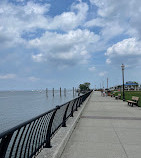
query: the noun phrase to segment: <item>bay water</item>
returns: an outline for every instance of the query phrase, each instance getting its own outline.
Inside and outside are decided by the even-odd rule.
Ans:
[[[1,133],[11,128],[37,116],[54,108],[55,106],[60,105],[78,96],[76,92],[74,97],[73,95],[73,91],[71,90],[67,90],[66,93],[66,97],[62,91],[62,94],[60,98],[60,94],[59,90],[55,90],[54,93],[54,98],[51,90],[48,90],[48,95],[47,95],[45,90],[39,90],[37,91],[0,91],[0,133]]]

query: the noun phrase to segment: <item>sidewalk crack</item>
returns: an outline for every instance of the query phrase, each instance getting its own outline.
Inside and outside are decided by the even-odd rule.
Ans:
[[[124,147],[124,146],[121,141],[120,138],[113,125],[112,125],[115,133],[122,147],[127,158],[129,158],[127,153]]]

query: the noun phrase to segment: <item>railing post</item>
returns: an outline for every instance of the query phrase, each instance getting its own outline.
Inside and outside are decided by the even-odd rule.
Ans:
[[[78,107],[80,107],[81,101],[81,96],[79,99]]]
[[[67,106],[64,114],[63,119],[62,127],[66,127],[66,116],[70,103],[70,101]]]
[[[76,109],[74,110],[78,111],[78,106],[79,98],[77,98],[76,107]]]
[[[73,104],[71,111],[71,113],[70,117],[73,117],[73,111],[76,101],[76,99],[74,99]]]
[[[49,123],[47,133],[46,139],[46,143],[44,147],[47,148],[51,148],[52,147],[51,144],[51,130],[53,121],[56,113],[59,108],[60,110],[60,106],[56,106],[56,108],[52,115],[50,120]]]
[[[82,104],[83,103],[83,99],[81,95],[81,100],[80,104]]]
[[[5,158],[5,155],[10,141],[13,135],[13,133],[11,133],[7,135],[3,138],[2,139],[1,143],[0,144],[0,158]]]

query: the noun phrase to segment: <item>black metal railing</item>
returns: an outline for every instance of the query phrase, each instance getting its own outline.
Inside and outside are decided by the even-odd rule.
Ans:
[[[0,134],[0,158],[30,158],[39,153],[42,148],[50,148],[51,146],[51,139],[60,127],[66,127],[66,122],[69,117],[73,117],[73,114],[80,106],[86,99],[90,94],[93,91],[91,91],[70,101],[60,106],[55,106],[57,107],[53,109],[36,117],[17,126],[7,131]]]

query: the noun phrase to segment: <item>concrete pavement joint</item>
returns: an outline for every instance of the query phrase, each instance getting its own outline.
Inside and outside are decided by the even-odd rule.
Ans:
[[[96,116],[81,116],[81,118],[85,118],[88,119],[86,118],[93,119],[107,119],[120,120],[137,120],[141,121],[141,117],[110,117]]]
[[[121,141],[119,136],[114,127],[113,125],[113,127],[114,131],[122,147],[124,151],[127,158],[128,158],[128,155]]]

